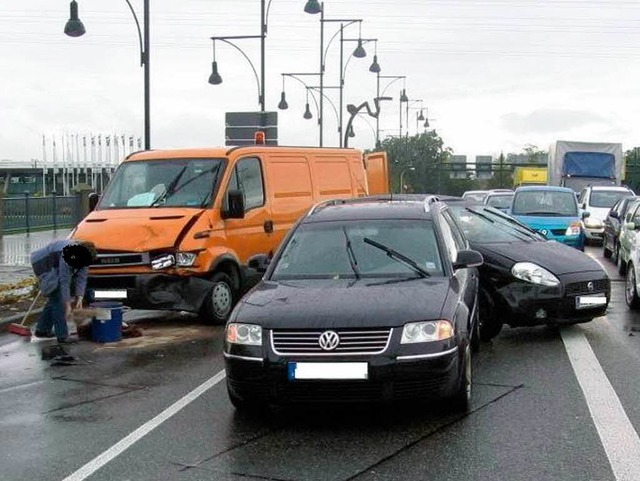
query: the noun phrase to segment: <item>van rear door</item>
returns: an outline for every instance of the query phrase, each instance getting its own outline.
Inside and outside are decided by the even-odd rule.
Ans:
[[[367,178],[369,190],[368,195],[385,194],[390,193],[389,184],[389,177],[387,156],[385,152],[376,152],[365,155],[365,162]]]

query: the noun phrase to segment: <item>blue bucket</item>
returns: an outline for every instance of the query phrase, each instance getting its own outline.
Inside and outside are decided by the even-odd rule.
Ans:
[[[122,337],[122,319],[123,305],[119,302],[95,302],[90,305],[91,308],[97,310],[96,316],[92,320],[92,337],[93,341],[102,343],[119,341]]]

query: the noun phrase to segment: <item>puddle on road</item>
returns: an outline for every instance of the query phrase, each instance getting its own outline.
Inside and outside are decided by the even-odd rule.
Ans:
[[[214,336],[214,326],[199,326],[195,325],[191,326],[153,326],[153,327],[136,324],[134,325],[142,330],[142,337],[137,337],[124,339],[118,342],[106,343],[95,348],[92,352],[99,352],[126,349],[141,349],[177,343],[182,343],[205,339],[212,339]]]

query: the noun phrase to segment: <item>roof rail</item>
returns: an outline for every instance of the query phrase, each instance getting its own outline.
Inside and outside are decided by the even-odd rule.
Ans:
[[[340,204],[344,204],[350,199],[330,199],[332,200],[328,200],[320,202],[314,205],[307,214],[307,218],[308,217],[315,214],[319,209],[330,206],[334,206]]]
[[[438,196],[434,195],[428,195],[424,200],[424,206],[425,212],[429,212],[430,210],[430,205],[440,200]]]

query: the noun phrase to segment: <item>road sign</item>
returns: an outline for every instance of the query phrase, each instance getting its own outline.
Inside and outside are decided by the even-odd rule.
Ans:
[[[477,155],[475,160],[476,168],[476,177],[479,179],[488,179],[492,178],[492,167],[493,157],[489,155]]]
[[[262,131],[265,133],[267,145],[277,145],[278,141],[277,133],[277,112],[227,112],[225,118],[226,127],[225,132],[225,145],[234,145],[238,146],[255,145],[255,132]]]

